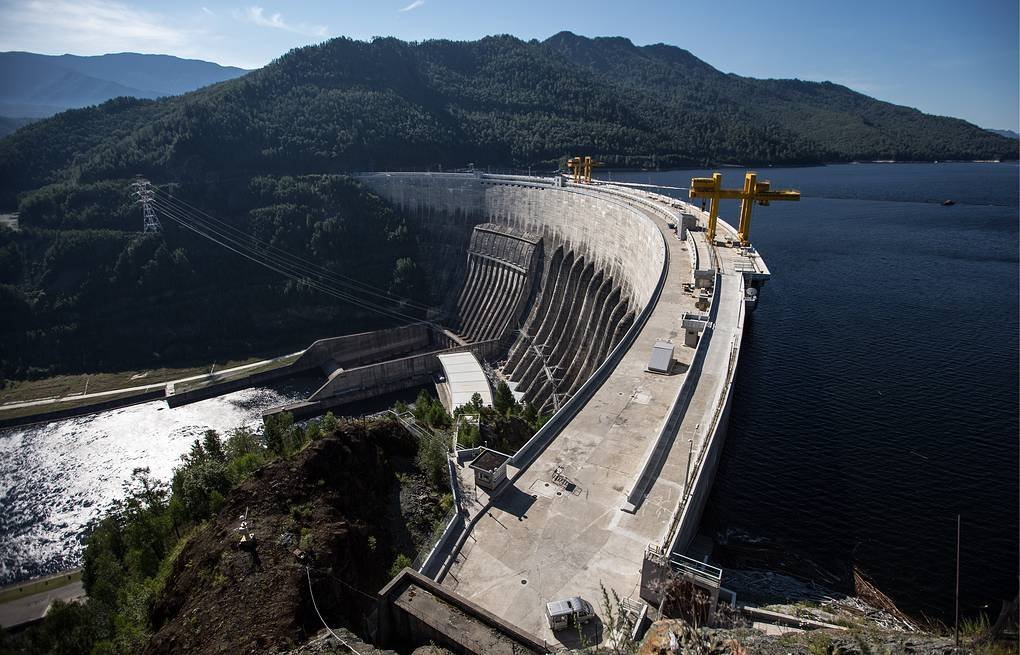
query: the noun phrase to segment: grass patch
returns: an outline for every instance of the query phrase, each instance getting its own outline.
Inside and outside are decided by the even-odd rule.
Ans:
[[[194,526],[181,537],[162,561],[156,576],[149,581],[149,588],[151,592],[151,597],[155,598],[162,592],[178,558],[185,547],[193,537],[201,528],[205,526],[204,522]]]
[[[832,640],[830,636],[822,634],[816,635],[812,634],[809,638],[808,648],[810,655],[830,655],[832,647]]]

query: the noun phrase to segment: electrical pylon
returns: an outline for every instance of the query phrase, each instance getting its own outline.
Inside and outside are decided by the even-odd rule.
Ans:
[[[141,205],[143,212],[143,233],[156,233],[161,232],[161,225],[159,220],[152,205],[153,197],[153,193],[150,182],[142,178],[138,178],[132,185],[132,193]]]

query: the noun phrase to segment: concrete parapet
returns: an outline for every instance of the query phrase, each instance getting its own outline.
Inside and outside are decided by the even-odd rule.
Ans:
[[[377,642],[386,647],[401,646],[409,650],[417,646],[434,644],[464,655],[537,655],[551,652],[545,642],[513,625],[454,592],[406,567],[378,593],[379,600]]]
[[[705,445],[699,452],[692,468],[691,477],[680,503],[667,527],[664,546],[667,553],[683,553],[696,535],[701,516],[710,493],[719,459],[722,453],[733,395],[733,380],[739,361],[745,315],[745,305],[740,301],[732,341],[729,345],[729,359],[721,393],[706,431]]]
[[[672,447],[698,384],[700,376],[711,341],[713,330],[707,326],[702,336],[698,341],[695,354],[679,390],[664,420],[657,437],[650,447],[644,458],[644,463],[621,509],[631,513],[635,512],[658,475],[666,458]],[[712,304],[710,313],[707,317],[708,326],[716,318],[721,298],[721,289]],[[721,287],[717,278],[715,282],[717,288]],[[688,485],[690,481],[684,480],[684,486]]]
[[[315,341],[292,365],[295,370],[309,370],[317,367],[322,369],[327,376],[338,368],[349,368],[382,359],[425,349],[438,344],[445,347],[449,339],[440,333],[435,333],[432,327],[424,323],[410,325],[319,340]]]

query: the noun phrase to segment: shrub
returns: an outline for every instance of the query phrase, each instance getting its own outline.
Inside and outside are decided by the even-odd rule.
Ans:
[[[411,566],[412,562],[409,557],[408,557],[402,553],[397,555],[388,572],[390,578],[396,577],[403,569]]]
[[[448,450],[445,438],[440,435],[427,434],[419,441],[416,459],[416,466],[429,480],[432,485],[440,489],[445,489],[448,472],[447,467],[447,458]]]

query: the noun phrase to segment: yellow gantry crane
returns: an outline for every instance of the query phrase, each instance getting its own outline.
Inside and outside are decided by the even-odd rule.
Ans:
[[[757,181],[757,174],[753,172],[746,172],[743,189],[722,189],[722,174],[717,172],[709,178],[692,178],[689,193],[690,199],[701,198],[710,200],[709,217],[707,232],[707,237],[711,243],[715,240],[718,215],[719,201],[723,199],[741,199],[741,206],[739,218],[738,237],[741,245],[746,247],[750,244],[749,237],[753,204],[767,205],[772,201],[799,201],[801,192],[794,190],[770,190],[770,181]]]
[[[589,155],[584,157],[574,157],[567,160],[567,166],[572,172],[573,181],[576,183],[592,183],[592,168],[604,165],[603,163],[595,160]]]

